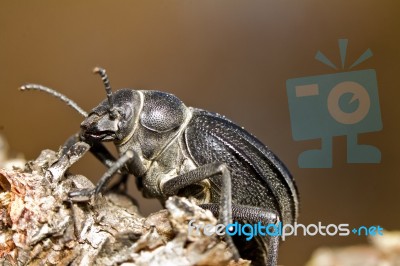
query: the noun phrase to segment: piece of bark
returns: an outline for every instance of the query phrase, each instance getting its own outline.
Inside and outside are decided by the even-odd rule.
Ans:
[[[370,243],[369,245],[356,245],[352,246],[331,248],[327,247],[322,247],[316,250],[307,264],[307,266],[321,266],[319,265],[329,266],[396,266],[400,265],[400,232],[396,232],[384,231],[383,236],[373,236],[369,237]]]
[[[69,192],[84,189],[91,189],[95,186],[84,176],[68,173],[69,167],[89,150],[88,145],[79,141],[65,157],[51,150],[44,150],[36,160],[27,163],[24,169],[0,169],[0,265],[7,265],[249,265],[249,261],[243,260],[236,262],[232,261],[230,252],[223,241],[216,236],[197,235],[197,234],[188,235],[188,222],[193,219],[198,223],[216,224],[216,220],[210,212],[202,209],[185,198],[171,197],[166,203],[166,209],[150,215],[146,218],[140,215],[136,206],[129,196],[119,192],[110,192],[89,201],[81,202],[72,202],[68,196]]]

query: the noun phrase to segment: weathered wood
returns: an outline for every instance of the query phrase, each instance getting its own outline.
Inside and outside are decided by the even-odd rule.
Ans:
[[[216,224],[216,220],[210,212],[202,209],[184,198],[172,197],[166,202],[166,210],[162,210],[147,217],[142,217],[130,197],[120,192],[111,192],[87,202],[71,202],[68,197],[69,192],[79,189],[90,189],[94,187],[91,181],[81,175],[75,175],[68,172],[69,167],[89,150],[85,143],[78,143],[67,156],[60,157],[60,154],[50,150],[44,150],[36,160],[27,163],[24,169],[0,169],[0,265],[7,265],[248,265],[249,261],[242,260],[236,263],[230,260],[231,254],[222,240],[215,236],[195,235],[188,235],[188,221],[195,219],[199,222]]]

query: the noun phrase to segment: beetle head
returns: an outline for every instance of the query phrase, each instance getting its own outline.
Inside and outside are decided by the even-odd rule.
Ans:
[[[126,89],[122,89],[112,93],[108,78],[104,69],[99,68],[95,68],[93,72],[100,74],[106,89],[107,95],[107,99],[102,102],[90,112],[86,119],[81,124],[81,135],[84,139],[94,141],[109,141],[120,142],[130,134],[134,126],[134,120],[135,111],[140,104],[140,100],[137,94],[134,90]]]
[[[135,107],[139,105],[139,100],[135,91],[127,89],[122,89],[113,93],[113,109],[111,113],[108,101],[106,99],[102,102],[90,112],[87,118],[81,123],[82,135],[84,139],[96,141],[113,141],[118,142],[123,140],[133,130]]]

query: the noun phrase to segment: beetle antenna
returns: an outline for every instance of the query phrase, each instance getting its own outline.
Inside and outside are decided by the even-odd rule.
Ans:
[[[66,103],[66,104],[74,109],[82,115],[82,116],[87,117],[88,114],[82,108],[78,106],[78,104],[73,101],[66,96],[50,88],[41,85],[35,84],[28,84],[24,85],[19,88],[21,91],[34,90],[43,91],[57,98]]]
[[[106,92],[109,105],[110,109],[109,107],[110,114],[114,117],[116,116],[113,101],[113,96],[112,91],[109,80],[108,76],[106,73],[105,69],[99,67],[95,67],[93,70],[93,71],[95,74],[99,74],[101,76],[103,83],[105,87]]]

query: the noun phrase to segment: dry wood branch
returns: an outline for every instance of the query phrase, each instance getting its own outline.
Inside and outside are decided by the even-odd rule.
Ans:
[[[121,193],[108,193],[88,202],[71,202],[67,196],[69,192],[79,189],[90,189],[95,186],[84,176],[68,173],[68,168],[88,150],[88,145],[79,142],[67,156],[61,157],[59,153],[45,149],[36,160],[27,163],[24,169],[0,169],[0,265],[7,265],[248,265],[249,261],[242,260],[236,263],[230,260],[231,255],[224,242],[218,238],[201,235],[188,235],[188,221],[195,219],[199,222],[216,223],[216,220],[211,213],[202,209],[184,198],[172,197],[166,202],[166,210],[162,210],[147,217],[142,217],[130,197]]]

